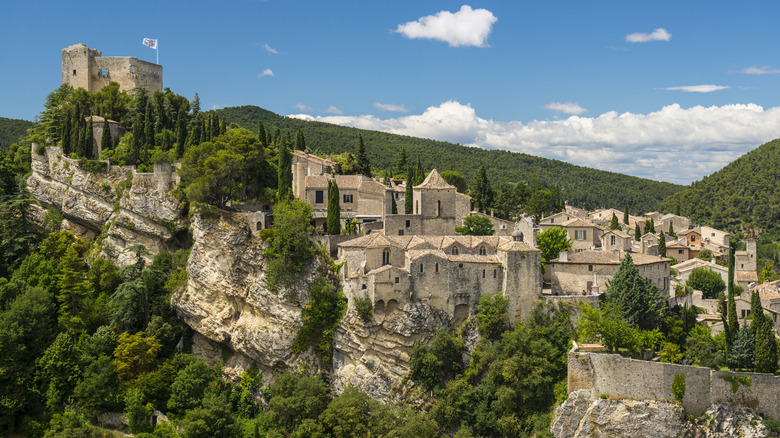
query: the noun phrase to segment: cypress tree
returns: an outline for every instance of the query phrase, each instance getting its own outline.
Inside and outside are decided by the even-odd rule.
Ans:
[[[486,169],[484,165],[481,165],[473,180],[471,194],[474,204],[475,211],[487,212],[492,204],[493,198],[493,192],[486,174]]]
[[[71,153],[78,152],[80,148],[80,139],[83,132],[81,128],[80,117],[77,106],[77,110],[74,114],[74,118],[72,121],[70,146],[68,155],[69,157]]]
[[[295,146],[297,150],[306,150],[306,144],[304,135],[301,129],[298,129],[297,133],[296,134],[296,142]],[[362,141],[362,136],[361,139]]]
[[[177,133],[176,154],[177,158],[181,159],[184,154],[187,135],[186,124],[185,117],[181,113],[177,121]]]
[[[200,111],[200,101],[199,96],[197,92],[195,92],[194,95],[193,99],[191,103],[191,107],[193,116],[196,116]]]
[[[328,199],[326,223],[326,229],[328,234],[335,235],[341,234],[340,213],[340,195],[338,187],[334,180],[328,180]]]
[[[628,206],[626,206],[623,217],[623,223],[627,225],[629,224],[629,211]]]
[[[755,335],[759,326],[763,322],[763,318],[759,318],[758,316],[763,315],[763,310],[758,292],[754,290],[751,295],[751,314],[753,321],[750,326]]]
[[[357,172],[363,175],[371,177],[371,166],[368,158],[366,153],[364,141],[361,134],[359,136],[359,142],[357,155],[356,159],[357,167]]]
[[[774,373],[778,367],[778,356],[777,343],[772,326],[773,324],[772,319],[761,311],[759,314],[753,316],[754,325],[757,321],[761,321],[756,330],[755,339],[755,367],[757,372],[768,373]]]
[[[665,234],[666,233],[662,232],[660,234],[658,248],[659,254],[662,258],[666,256],[666,243]]]
[[[219,119],[219,121],[220,135],[225,134],[227,130],[226,121],[225,123],[224,119]]]
[[[278,200],[285,200],[292,197],[292,173],[291,169],[292,163],[292,156],[290,151],[286,145],[283,142],[279,147],[278,181],[277,196]]]
[[[405,214],[413,214],[413,182],[414,174],[413,170],[411,166],[407,166],[407,177],[405,191]]]
[[[420,160],[419,155],[417,158],[417,163],[415,173],[415,185],[419,185],[423,182],[425,177],[425,173]]]
[[[258,121],[258,138],[261,143],[266,147],[268,147],[266,130],[262,121]]]
[[[83,156],[88,159],[91,159],[93,155],[93,145],[94,141],[93,134],[93,123],[91,115],[89,121],[86,126],[84,137],[83,150]]]
[[[67,157],[70,153],[71,145],[71,130],[72,126],[71,115],[69,110],[66,115],[66,120],[63,126],[62,135],[62,145],[63,155]]]
[[[395,198],[394,193],[391,193],[391,214],[398,214],[397,204]]]
[[[614,212],[610,223],[610,230],[615,230],[620,228],[620,224],[619,226],[618,220]]]
[[[145,164],[149,161],[148,153],[149,149],[153,148],[154,144],[154,123],[152,113],[152,108],[151,103],[147,101],[144,120],[144,142],[142,148],[142,159]]]
[[[639,223],[635,224],[635,234],[634,238],[638,243],[641,239],[641,230],[639,224],[637,224]]]
[[[649,232],[655,233],[655,228],[654,219],[651,217],[649,220],[649,225],[650,227]]]
[[[108,119],[104,119],[103,126],[103,130],[101,139],[100,150],[107,150],[111,149],[112,143],[112,138],[111,134],[110,125]]]
[[[408,164],[408,158],[405,146],[402,146],[402,148],[399,155],[397,164],[397,168],[402,171],[407,168]]]
[[[728,271],[727,296],[728,304],[728,329],[726,332],[726,339],[729,349],[733,344],[739,328],[735,302],[734,279],[735,260],[734,259],[734,245],[732,242],[729,247],[728,260]]]
[[[676,237],[676,233],[675,235],[673,227],[673,222],[670,222],[669,227],[668,234],[671,236]]]

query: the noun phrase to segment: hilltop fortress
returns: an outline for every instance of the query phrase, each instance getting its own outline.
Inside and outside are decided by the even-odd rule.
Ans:
[[[162,69],[161,65],[140,60],[134,57],[103,57],[101,51],[89,48],[84,44],[79,43],[62,49],[62,83],[70,85],[74,88],[83,88],[91,92],[97,92],[112,81],[119,83],[121,90],[128,91],[137,88],[144,88],[150,91],[162,90]]]

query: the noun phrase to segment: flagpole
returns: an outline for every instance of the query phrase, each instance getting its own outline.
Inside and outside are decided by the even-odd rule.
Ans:
[[[158,66],[159,64],[159,38],[157,41],[156,47],[157,61]]]

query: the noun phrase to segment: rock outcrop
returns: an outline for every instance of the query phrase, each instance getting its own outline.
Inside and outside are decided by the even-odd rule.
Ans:
[[[580,390],[571,393],[568,399],[557,408],[551,427],[552,434],[557,438],[611,437],[698,438],[759,437],[775,436],[761,423],[761,418],[749,409],[744,407],[736,407],[726,404],[713,404],[701,417],[691,418],[686,415],[681,405],[675,402],[647,400],[611,399],[590,399],[588,391]]]
[[[43,154],[38,154],[34,145],[32,155],[32,173],[27,182],[27,188],[43,207],[55,207],[62,212],[64,219],[63,226],[81,237],[90,238],[98,237],[104,255],[121,266],[136,262],[136,254],[126,249],[136,244],[143,244],[149,252],[146,256],[149,260],[161,250],[175,250],[186,239],[185,222],[180,218],[181,203],[170,194],[178,182],[178,177],[169,164],[155,165],[155,173],[138,173],[133,166],[107,166],[104,171],[91,172],[83,168],[79,161],[64,157],[60,147],[46,147]],[[32,216],[42,223],[45,211],[39,208]]]

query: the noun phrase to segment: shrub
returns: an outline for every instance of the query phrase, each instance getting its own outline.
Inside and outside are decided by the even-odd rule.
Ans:
[[[37,144],[35,148],[35,152],[39,155],[44,155],[45,153],[45,145],[43,144]]]
[[[497,293],[494,298],[489,295],[482,295],[479,300],[478,327],[478,331],[482,337],[493,340],[500,338],[501,334],[509,328],[509,322],[506,310],[509,301],[503,297],[502,293]]]
[[[686,282],[686,285],[694,289],[702,291],[705,298],[715,298],[718,294],[726,289],[726,285],[719,274],[706,268],[701,267],[693,270]]]
[[[310,291],[308,304],[301,311],[303,324],[299,329],[293,344],[293,352],[300,353],[310,347],[323,359],[329,359],[331,352],[334,331],[346,310],[346,300],[342,292],[332,285],[328,284],[324,277],[318,277],[313,283]]]
[[[685,384],[685,374],[681,372],[675,373],[675,376],[672,385],[672,390],[675,398],[678,402],[682,403],[686,389]]]
[[[62,225],[63,217],[62,213],[58,209],[54,207],[50,207],[45,214],[43,219],[43,223],[44,229],[50,232],[60,231]]]
[[[600,395],[600,399],[608,399],[608,395],[604,393],[601,393]]]
[[[92,160],[88,160],[82,157],[79,162],[80,167],[84,170],[90,173],[101,173],[107,170],[107,161]]]
[[[361,318],[367,323],[371,318],[373,313],[373,307],[370,299],[366,296],[362,297],[355,298],[354,303],[356,309]]]

